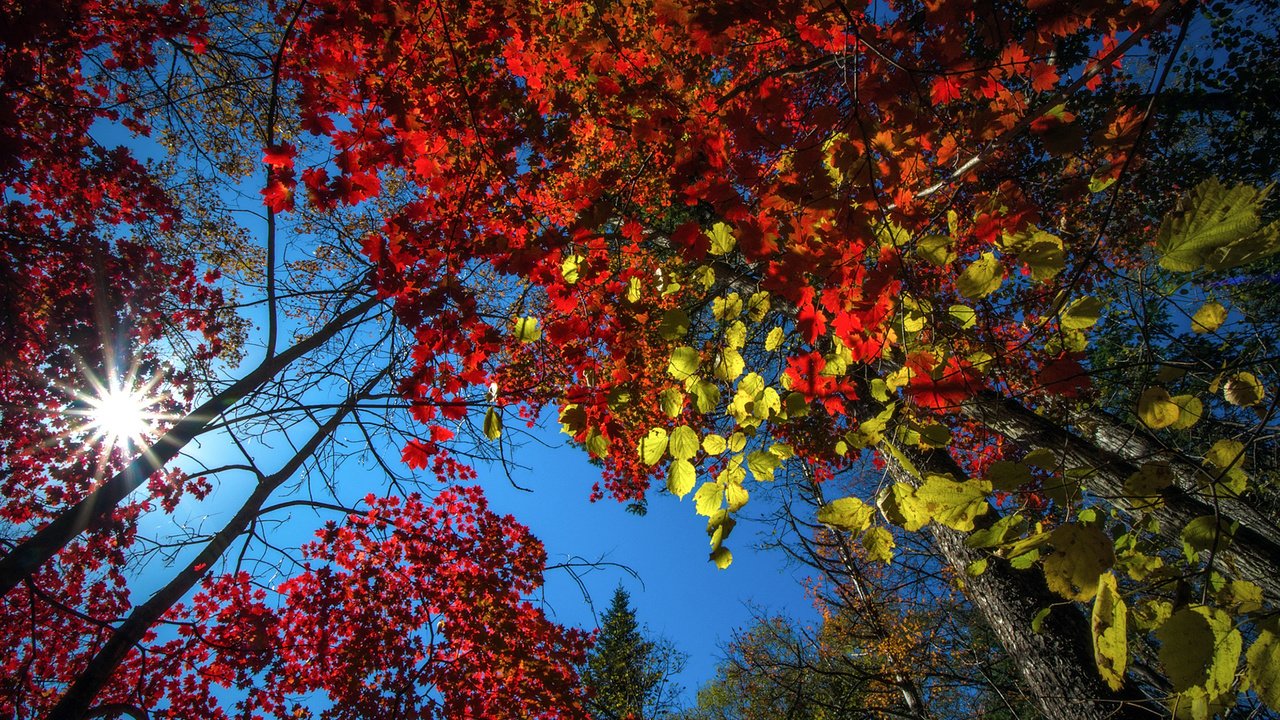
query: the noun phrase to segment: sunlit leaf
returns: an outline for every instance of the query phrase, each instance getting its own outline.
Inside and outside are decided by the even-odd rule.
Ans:
[[[679,460],[689,460],[695,456],[700,446],[700,442],[697,432],[687,425],[681,425],[670,434],[668,446],[668,450],[673,458]]]
[[[692,490],[696,482],[696,471],[694,467],[689,461],[677,459],[672,461],[670,465],[667,483],[667,489],[681,499]]]
[[[638,445],[638,455],[646,465],[652,466],[658,463],[666,453],[668,442],[668,433],[665,428],[655,427],[648,432],[645,437],[641,438]]]
[[[486,437],[490,440],[496,440],[502,435],[503,423],[499,411],[495,408],[490,407],[486,412],[483,424],[483,431]]]
[[[1095,662],[1100,675],[1112,690],[1120,690],[1124,684],[1128,656],[1127,641],[1127,612],[1125,604],[1119,592],[1115,576],[1109,572],[1101,574],[1091,616],[1091,627]]]
[[[1045,558],[1043,565],[1046,581],[1050,589],[1066,598],[1079,601],[1088,601],[1096,594],[1100,575],[1113,566],[1115,561],[1113,543],[1107,535],[1096,527],[1073,524],[1066,524],[1055,529],[1049,537],[1055,551]]]
[[[965,269],[956,280],[956,289],[965,297],[969,299],[977,299],[988,295],[996,291],[1001,285],[1003,281],[1003,270],[999,261],[993,253],[988,252],[983,254]]]
[[[817,514],[817,520],[822,523],[834,526],[852,533],[858,533],[869,528],[874,512],[874,508],[856,497],[845,497],[830,502],[820,508]]]
[[[1193,332],[1202,334],[1215,331],[1224,323],[1227,317],[1227,309],[1218,302],[1207,302],[1191,317]]]

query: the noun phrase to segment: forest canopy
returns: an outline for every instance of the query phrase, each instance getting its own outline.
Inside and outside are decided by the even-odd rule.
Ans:
[[[778,674],[815,714],[836,706],[918,718],[976,713],[988,692],[1044,718],[1192,717],[1280,713],[1280,524],[1277,520],[1276,252],[1274,92],[1277,72],[1275,4],[1147,0],[837,3],[670,0],[411,2],[5,2],[0,41],[0,289],[0,560],[1,712],[16,717],[587,718],[595,695],[578,677],[593,636],[555,621],[534,599],[548,562],[542,545],[518,519],[490,511],[480,472],[509,460],[524,429],[550,423],[601,468],[593,499],[681,505],[708,534],[708,561],[727,571],[748,544],[734,528],[762,506],[778,521],[772,540],[812,567],[825,624],[812,638],[765,618],[731,656],[800,657],[802,671]],[[760,677],[746,666],[717,680],[723,689]],[[849,673],[816,687],[806,672]]]

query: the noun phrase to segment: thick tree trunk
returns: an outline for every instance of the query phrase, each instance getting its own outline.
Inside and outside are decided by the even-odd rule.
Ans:
[[[963,583],[966,596],[974,604],[1019,671],[1039,710],[1050,720],[1093,720],[1116,719],[1149,720],[1164,714],[1143,695],[1128,687],[1119,692],[1111,690],[1096,672],[1088,621],[1076,608],[1048,589],[1040,572],[1015,570],[1005,561],[964,545],[966,534],[933,523],[927,528],[941,557]],[[911,457],[921,472],[948,474],[963,480],[964,472],[940,450]],[[918,486],[919,479],[887,452],[884,459],[893,480]],[[987,569],[978,576],[969,576],[965,569],[979,559],[988,559]],[[1031,631],[1033,616],[1046,607],[1054,608],[1042,622],[1039,633]],[[989,513],[977,519],[979,527],[995,521],[995,514]]]
[[[0,560],[0,598],[25,580],[86,529],[115,510],[119,503],[171,460],[212,421],[246,396],[254,392],[298,359],[327,342],[350,323],[378,304],[378,298],[370,298],[334,318],[317,332],[280,354],[270,357],[250,373],[181,419],[149,448],[141,453],[131,463],[76,504],[60,513],[55,519],[18,545]]]
[[[1209,501],[1200,496],[1196,476],[1204,473],[1198,466],[1161,449],[1142,434],[1101,411],[1091,411],[1081,416],[1092,426],[1095,443],[1031,411],[1026,406],[992,392],[983,392],[964,405],[965,414],[996,432],[1027,447],[1050,449],[1065,468],[1087,468],[1093,471],[1084,482],[1090,492],[1127,511],[1134,512],[1123,483],[1145,462],[1156,460],[1168,461],[1174,470],[1175,484],[1162,493],[1163,506],[1146,510],[1159,521],[1159,534],[1170,547],[1181,547],[1180,531],[1192,520],[1201,516],[1217,516],[1227,523],[1240,522],[1230,546],[1219,551],[1216,558],[1223,560],[1221,570],[1257,584],[1271,603],[1280,600],[1280,534],[1274,522],[1236,498],[1218,496]]]

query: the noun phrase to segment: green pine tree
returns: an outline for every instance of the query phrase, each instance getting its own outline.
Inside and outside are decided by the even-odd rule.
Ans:
[[[627,592],[619,585],[604,617],[599,636],[582,669],[581,678],[590,695],[587,706],[594,720],[658,720],[672,712],[681,688],[673,682],[673,676],[683,669],[685,658],[668,640],[649,638],[638,623]]]

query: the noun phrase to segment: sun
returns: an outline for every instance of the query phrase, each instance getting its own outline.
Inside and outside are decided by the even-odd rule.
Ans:
[[[74,413],[83,418],[81,427],[90,433],[94,442],[128,451],[145,449],[150,443],[160,422],[167,417],[156,410],[165,399],[162,393],[157,393],[158,378],[147,382],[138,382],[134,371],[118,376],[100,379],[89,376],[90,393],[76,393],[82,409]]]
[[[90,426],[96,434],[103,438],[106,444],[126,448],[131,444],[142,444],[152,425],[152,418],[148,412],[153,402],[143,395],[122,387],[109,387],[101,394],[89,400],[91,408],[89,414]]]

